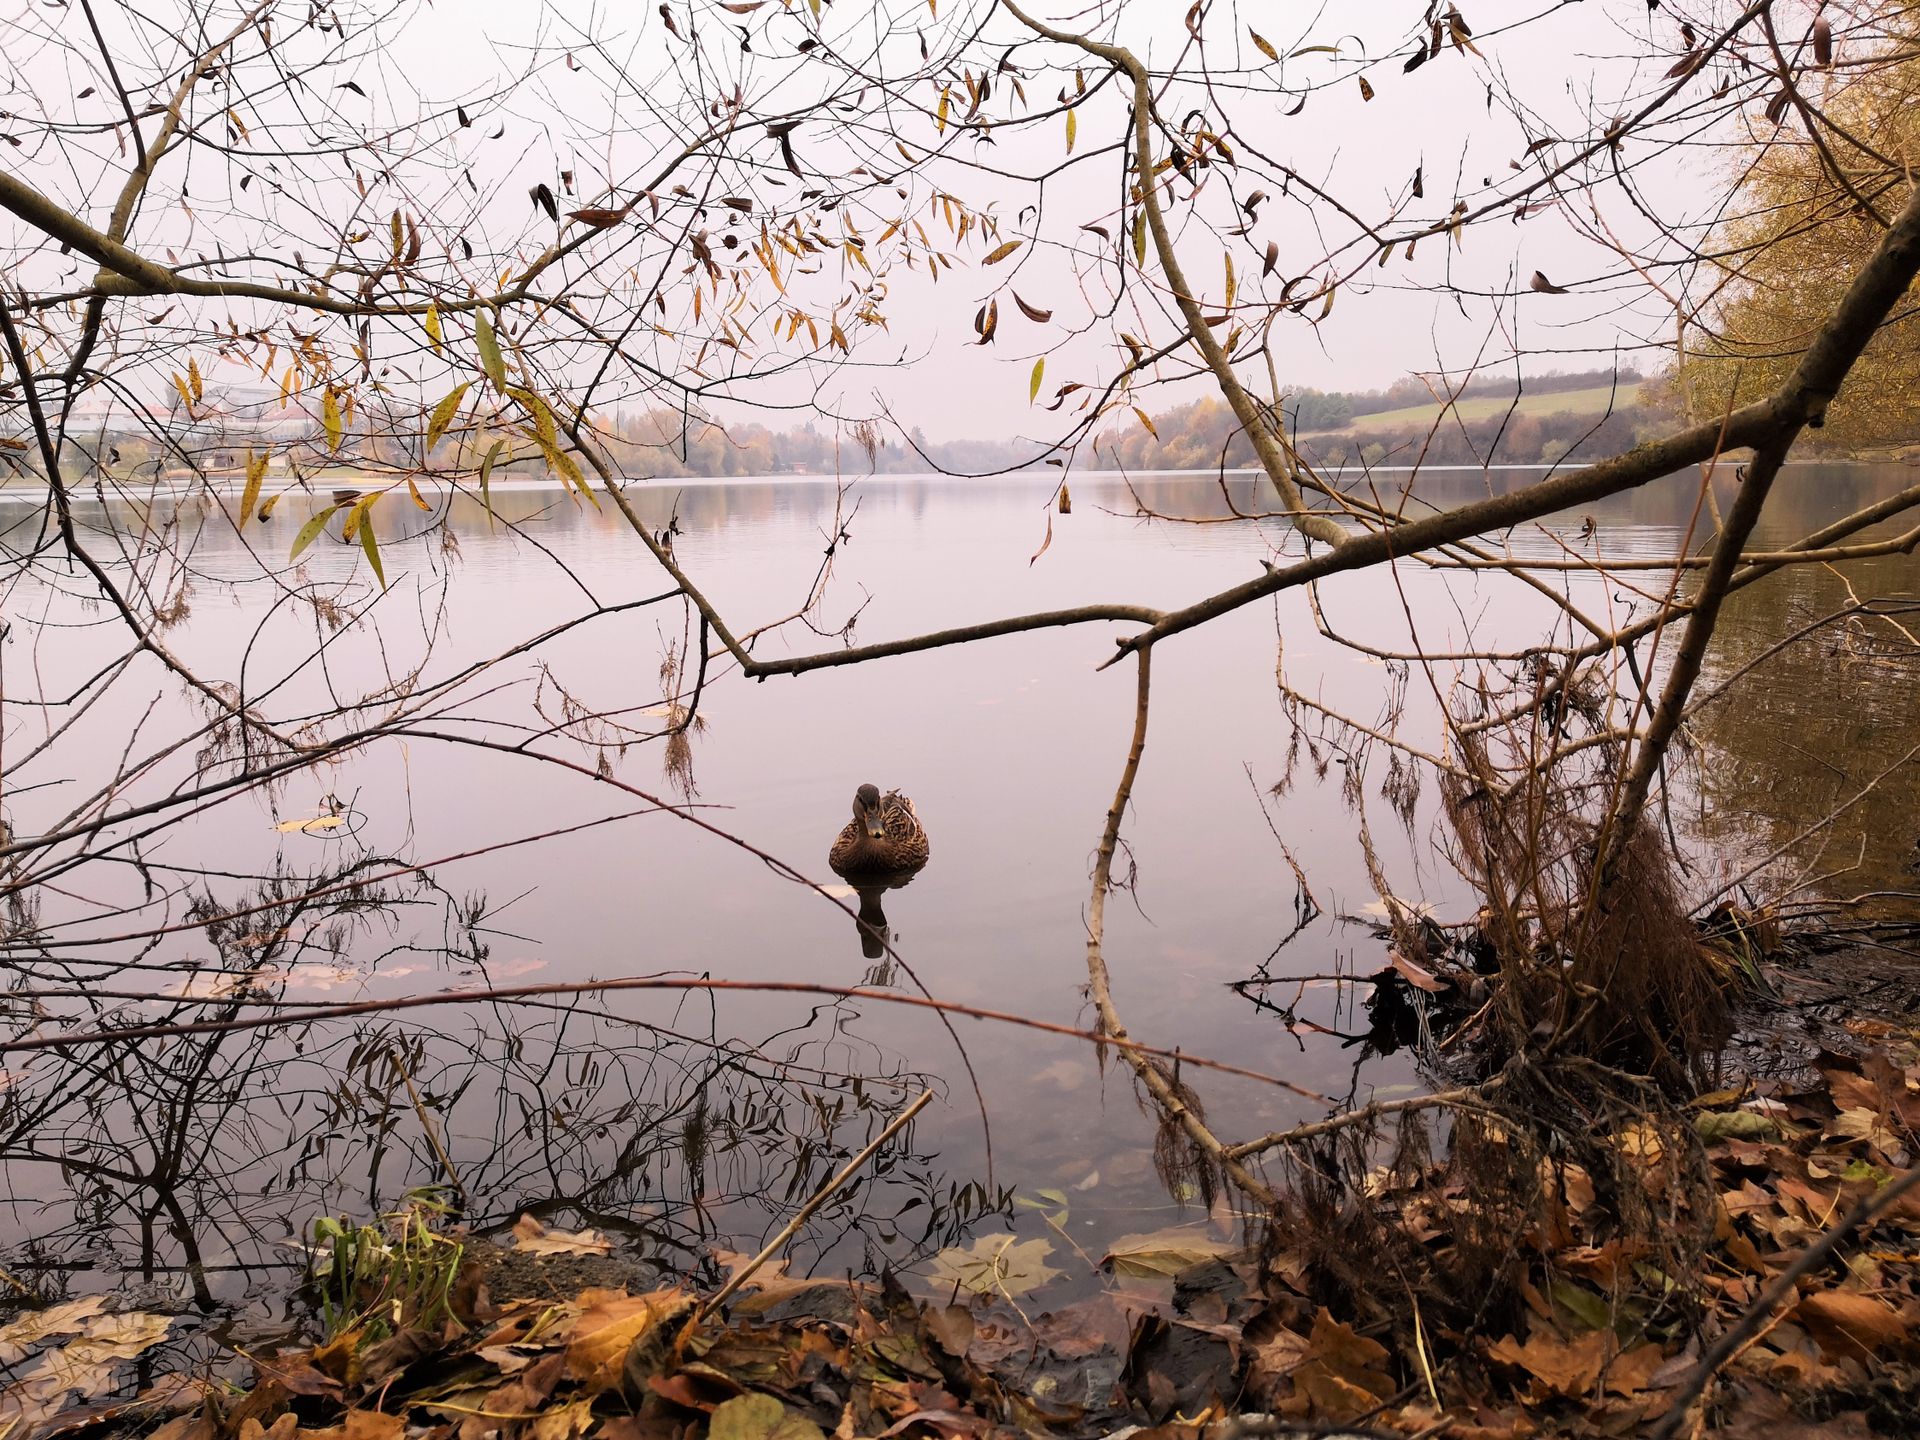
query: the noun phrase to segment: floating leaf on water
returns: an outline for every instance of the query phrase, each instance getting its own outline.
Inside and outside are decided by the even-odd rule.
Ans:
[[[933,1257],[929,1278],[938,1290],[949,1290],[955,1285],[976,1294],[999,1294],[1015,1298],[1038,1288],[1063,1274],[1045,1263],[1053,1248],[1049,1241],[1038,1238],[1021,1241],[1009,1233],[978,1236],[970,1246],[945,1249]]]
[[[346,823],[346,817],[339,814],[324,814],[310,817],[291,819],[279,823],[274,826],[275,830],[282,833],[318,833],[340,827]]]
[[[22,1315],[0,1329],[0,1362],[10,1366],[16,1363],[28,1347],[55,1335],[83,1333],[90,1322],[102,1314],[106,1297],[96,1295],[85,1297]]]
[[[1111,1266],[1115,1273],[1144,1278],[1173,1277],[1208,1261],[1235,1253],[1240,1247],[1212,1236],[1202,1226],[1172,1227],[1147,1234],[1125,1236],[1111,1245],[1101,1263]]]
[[[550,1229],[530,1214],[523,1214],[512,1228],[514,1250],[540,1256],[608,1255],[614,1246],[608,1237],[590,1228],[574,1232]]]

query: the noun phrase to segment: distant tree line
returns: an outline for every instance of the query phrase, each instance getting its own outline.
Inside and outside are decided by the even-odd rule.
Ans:
[[[1324,466],[1442,464],[1550,464],[1566,458],[1580,459],[1636,442],[1640,432],[1656,423],[1652,410],[1638,405],[1621,405],[1608,414],[1569,411],[1544,414],[1498,412],[1470,419],[1452,413],[1443,418],[1369,427],[1354,421],[1350,429],[1327,433],[1330,422],[1293,425],[1301,454]],[[1153,417],[1151,430],[1131,419],[1104,435],[1099,442],[1100,463],[1130,470],[1199,470],[1250,467],[1257,463],[1251,444],[1228,407],[1219,400],[1200,400]],[[1350,397],[1307,394],[1301,399],[1344,400]],[[1591,388],[1595,380],[1578,376],[1579,384],[1563,388]],[[1623,394],[1632,394],[1634,382],[1622,377]]]
[[[1302,438],[1299,447],[1304,455],[1326,469],[1379,466],[1515,464],[1520,465],[1554,464],[1563,460],[1586,461],[1630,448],[1658,423],[1653,411],[1638,406],[1619,408],[1607,414],[1560,412],[1543,415],[1502,413],[1475,419],[1448,419],[1437,427],[1371,431],[1359,430]]]

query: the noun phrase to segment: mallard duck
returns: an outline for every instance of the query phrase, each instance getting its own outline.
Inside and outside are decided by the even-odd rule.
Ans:
[[[843,828],[829,852],[830,867],[843,877],[864,879],[909,876],[927,864],[930,852],[929,839],[909,799],[898,791],[890,791],[883,797],[875,785],[862,784],[853,799],[853,819]]]

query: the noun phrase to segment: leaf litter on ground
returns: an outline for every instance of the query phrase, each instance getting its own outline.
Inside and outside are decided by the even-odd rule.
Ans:
[[[453,1319],[376,1340],[350,1330],[316,1346],[256,1357],[250,1386],[154,1384],[130,1426],[160,1440],[848,1440],[858,1437],[1088,1436],[1144,1425],[1140,1440],[1196,1440],[1224,1416],[1267,1414],[1270,1429],[1329,1427],[1474,1440],[1554,1434],[1630,1435],[1661,1419],[1711,1343],[1836,1219],[1920,1159],[1920,1053],[1912,1031],[1861,1020],[1856,1053],[1821,1052],[1802,1078],[1700,1097],[1693,1120],[1712,1199],[1712,1241],[1695,1276],[1664,1275],[1624,1234],[1595,1179],[1570,1162],[1556,1178],[1554,1215],[1512,1240],[1525,1312],[1487,1332],[1427,1328],[1384,1272],[1364,1305],[1325,1293],[1312,1256],[1198,1223],[1115,1240],[1097,1262],[1009,1232],[977,1236],[879,1284],[791,1275],[780,1260],[760,1267],[721,1311],[695,1319],[699,1299],[683,1285],[496,1302],[477,1280],[461,1285]],[[1920,1359],[1920,1193],[1911,1193],[1804,1278],[1718,1377],[1705,1432],[1768,1438],[1920,1433],[1913,1362]],[[126,1383],[127,1365],[166,1337],[172,1317],[111,1310],[96,1296],[23,1313],[0,1330],[7,1440],[71,1432],[73,1407]],[[1460,1196],[1443,1161],[1406,1180],[1380,1174],[1364,1201],[1435,1252],[1459,1243]],[[605,1252],[599,1232],[556,1230],[528,1217],[515,1226],[510,1247],[542,1265]],[[1049,1306],[1062,1265],[1097,1267],[1101,1292]],[[1654,1165],[1661,1143],[1653,1133],[1622,1136],[1623,1151]],[[737,1274],[747,1257],[716,1250],[719,1269]]]

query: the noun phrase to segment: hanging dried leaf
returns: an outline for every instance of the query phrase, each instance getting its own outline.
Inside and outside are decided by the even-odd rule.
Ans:
[[[296,535],[289,553],[289,563],[295,561],[312,543],[324,529],[331,517],[343,507],[337,503],[324,508],[306,521]]]
[[[1277,63],[1280,59],[1279,54],[1274,46],[1261,35],[1250,28],[1248,33],[1253,44],[1270,61]]]
[[[1045,365],[1045,357],[1043,356],[1035,360],[1030,377],[1030,388],[1029,401],[1030,405],[1035,401],[1043,380]]]
[[[358,528],[358,537],[363,551],[383,591],[387,588],[382,561],[378,548],[370,515],[364,515]]]
[[[322,421],[328,447],[331,451],[339,448],[343,435],[343,427],[340,407],[334,390],[330,386],[323,391],[322,404]]]
[[[1374,90],[1367,78],[1359,75],[1358,82],[1363,101],[1371,101],[1374,97]]]
[[[1697,52],[1688,51],[1664,74],[1663,78],[1672,79],[1692,73],[1702,62],[1702,58]]]
[[[606,228],[621,223],[630,212],[631,206],[617,208],[595,207],[585,207],[568,212],[568,218],[595,228]]]
[[[1045,324],[1052,319],[1052,312],[1048,310],[1043,310],[1028,303],[1014,291],[1012,297],[1018,307],[1027,318],[1035,323]]]
[[[983,265],[991,265],[996,264],[1010,256],[1018,250],[1023,242],[1016,240],[1009,240],[995,247],[983,260]]]
[[[269,456],[265,452],[257,454],[250,447],[247,457],[244,488],[239,508],[239,524],[243,526],[257,503],[269,464]]]
[[[478,484],[482,506],[486,514],[490,531],[493,527],[494,519],[490,499],[490,479],[492,471],[505,446],[505,441],[495,440],[490,446],[482,461],[478,476]]]
[[[498,343],[492,323],[484,310],[476,313],[476,341],[483,367],[496,390],[504,393],[507,385],[507,379],[503,356]]]
[[[457,412],[469,387],[469,383],[462,383],[437,402],[429,417],[425,448],[429,454],[442,438]]]

